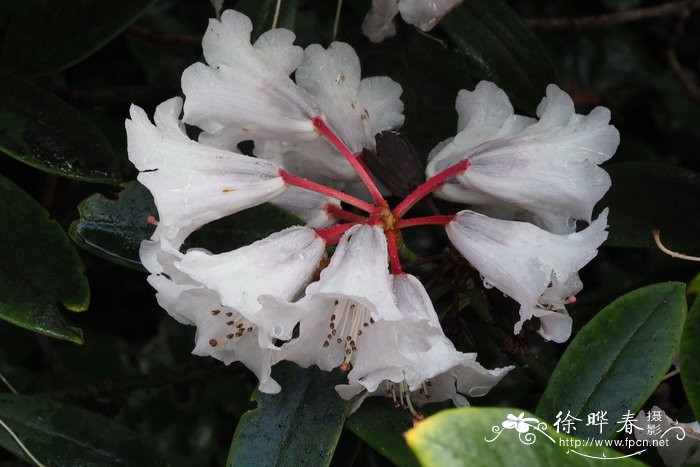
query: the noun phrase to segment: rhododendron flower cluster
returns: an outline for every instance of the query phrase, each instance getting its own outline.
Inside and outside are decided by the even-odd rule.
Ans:
[[[519,333],[524,322],[537,316],[542,337],[562,343],[571,335],[571,320],[564,309],[582,287],[577,275],[606,238],[606,209],[593,221],[592,209],[611,184],[608,175],[598,165],[612,156],[620,139],[605,108],[596,108],[588,115],[576,114],[570,97],[554,85],[548,87],[535,119],[516,115],[505,93],[492,83],[480,82],[474,91],[461,91],[457,98],[458,131],[455,137],[438,145],[429,157],[426,181],[398,203],[389,203],[361,157],[363,149],[374,149],[376,133],[397,129],[404,121],[400,85],[387,77],[361,78],[359,58],[348,44],[294,46],[294,33],[280,28],[265,32],[251,45],[251,20],[230,9],[211,22],[202,42],[206,62],[192,65],[182,75],[183,98],[173,98],[159,105],[151,121],[143,110],[133,105],[127,125],[129,156],[140,172],[138,180],[152,192],[158,211],[156,233],[142,245],[141,256],[161,306],[178,321],[197,327],[195,354],[212,356],[226,363],[241,361],[258,376],[262,392],[277,393],[281,388],[271,376],[271,367],[282,359],[328,371],[341,368],[348,380],[336,390],[356,408],[368,395],[383,394],[417,414],[414,404],[451,399],[459,406],[467,403],[465,396],[485,395],[512,367],[489,370],[477,363],[475,353],[460,353],[444,334],[426,289],[417,278],[403,271],[400,254],[402,229],[420,225],[442,225],[451,243],[481,275],[486,286],[498,288],[520,304],[520,318],[513,331]],[[199,249],[182,250],[185,239],[205,224],[268,201],[289,210],[305,222],[235,250],[218,254]],[[449,215],[409,217],[410,209],[431,194],[472,207]],[[254,141],[254,157],[240,153],[238,143]],[[202,130],[196,141],[188,136],[186,124]],[[415,1],[397,2],[404,17]],[[590,225],[576,232],[577,219]]]

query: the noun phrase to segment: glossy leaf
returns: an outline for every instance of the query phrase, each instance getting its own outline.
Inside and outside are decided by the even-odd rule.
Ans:
[[[141,242],[151,236],[155,227],[147,222],[149,216],[157,217],[157,211],[151,195],[146,188],[137,182],[130,182],[123,185],[123,189],[115,200],[109,199],[100,194],[93,194],[78,205],[80,218],[72,223],[70,230],[71,238],[84,249],[113,262],[127,267],[140,268],[139,249]],[[300,219],[284,210],[271,205],[265,204],[233,215],[207,225],[193,234],[184,247],[194,246],[206,248],[215,253],[231,250],[251,243],[289,226],[303,223]]]
[[[155,455],[148,443],[143,437],[110,419],[98,414],[64,404],[37,397],[8,394],[0,394],[0,417],[10,428],[34,456],[45,465],[103,466],[110,465],[124,465],[155,466],[164,465]],[[0,445],[29,463],[29,459],[8,432],[0,427]]]
[[[57,338],[82,343],[82,334],[79,329],[69,326],[62,316],[60,304],[72,311],[85,311],[89,303],[89,287],[80,258],[62,229],[57,223],[49,219],[47,212],[22,190],[7,179],[0,175],[0,216],[5,227],[0,230],[0,318],[27,329]]]
[[[700,253],[700,217],[690,214],[696,212],[700,202],[700,174],[689,170],[669,165],[654,163],[641,162],[635,163],[613,164],[606,167],[612,178],[612,188],[598,206],[610,208],[610,233],[606,244],[614,246],[655,247],[650,231],[655,228],[660,229],[662,239],[669,248],[692,254]]]
[[[624,295],[600,311],[575,337],[560,360],[540,400],[537,412],[544,419],[553,423],[560,411],[562,419],[569,412],[575,417],[584,420],[578,423],[576,435],[580,437],[606,438],[615,435],[622,425],[617,424],[628,411],[636,414],[661,381],[678,353],[687,308],[683,284],[671,282],[647,286]],[[607,412],[608,425],[587,425],[587,415],[601,410]]]
[[[680,351],[680,361],[681,377],[686,395],[689,403],[694,413],[696,420],[700,420],[700,309],[700,298],[696,298],[694,303],[689,311],[682,337]]]
[[[63,0],[59,2],[48,0],[32,0],[12,18],[8,28],[2,53],[2,63],[6,69],[26,75],[46,75],[61,71],[81,61],[105,45],[135,21],[155,0]]]
[[[0,150],[20,161],[43,171],[86,181],[106,183],[115,183],[119,178],[118,163],[108,142],[99,130],[95,127],[76,110],[52,94],[32,84],[0,70],[0,125]]]
[[[544,95],[545,89],[548,84],[556,82],[556,71],[544,48],[537,37],[526,27],[518,15],[502,0],[468,0],[445,17],[441,23],[442,28],[461,52],[477,75],[494,82],[506,91],[516,105],[529,114],[533,114],[536,107]]]
[[[346,427],[380,453],[397,465],[407,467],[419,465],[415,456],[408,447],[402,434],[412,426],[412,416],[408,412],[394,406],[391,401],[380,398],[367,398],[358,410],[346,420]]]
[[[272,466],[303,465],[323,466],[329,465],[345,421],[348,403],[338,396],[334,388],[338,382],[335,374],[322,371],[315,367],[303,369],[290,362],[283,362],[273,368],[273,377],[283,386],[279,394],[263,394],[256,391],[252,399],[258,403],[257,408],[248,412],[240,418],[232,442],[226,466],[245,466],[249,465]]]
[[[558,433],[551,427],[542,426],[535,416],[517,409],[469,407],[445,410],[418,423],[416,427],[406,433],[407,442],[424,467],[456,467],[460,466],[487,467],[499,465],[513,467],[527,467],[543,465],[600,466],[602,460],[614,460],[614,465],[630,467],[645,465],[640,462],[610,448],[585,446],[586,440],[574,438]],[[503,428],[502,423],[511,417],[515,418],[522,414],[523,418],[536,419],[528,422],[527,432],[521,434],[514,429]]]

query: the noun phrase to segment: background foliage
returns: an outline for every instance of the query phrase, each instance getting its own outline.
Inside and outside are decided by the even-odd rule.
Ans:
[[[256,454],[265,450],[264,464],[363,465],[443,463],[431,446],[477,440],[470,449],[454,454],[475,465],[490,465],[481,452],[494,452],[511,465],[530,465],[556,454],[544,450],[515,455],[479,441],[508,411],[491,409],[445,412],[409,435],[410,449],[401,435],[411,427],[410,416],[383,399],[370,400],[346,421],[346,406],[330,389],[336,376],[286,366],[276,367],[285,399],[254,394],[255,380],[243,367],[190,356],[194,330],[174,322],[158,306],[138,262],[138,243],[152,233],[145,217],[156,212],[147,191],[134,182],[135,170],[127,160],[123,122],[133,101],[151,111],[159,102],[179,93],[179,77],[184,68],[201,58],[200,37],[213,10],[206,0],[35,0],[27,2],[0,2],[0,354],[0,372],[10,385],[0,384],[0,419],[9,425],[38,458],[53,465],[251,465]],[[566,345],[546,344],[533,332],[511,337],[513,304],[496,292],[483,290],[468,269],[447,250],[443,235],[427,227],[407,235],[408,246],[418,255],[437,255],[417,270],[430,290],[446,331],[462,351],[477,351],[487,368],[512,362],[519,367],[486,397],[471,400],[475,406],[507,406],[529,411],[550,422],[558,410],[587,410],[582,401],[594,401],[617,410],[638,410],[656,404],[683,422],[700,419],[699,304],[685,312],[700,289],[697,265],[673,259],[655,250],[649,231],[660,227],[665,243],[688,254],[700,255],[700,124],[700,1],[595,0],[588,2],[469,0],[428,35],[400,22],[397,37],[372,45],[359,31],[370,0],[345,1],[337,39],[351,43],[360,56],[364,76],[387,75],[403,85],[406,123],[402,130],[423,160],[436,143],[455,133],[455,93],[488,78],[506,90],[520,112],[531,116],[549,81],[571,93],[581,113],[599,104],[610,108],[623,143],[607,167],[614,185],[599,207],[610,206],[610,237],[596,259],[581,274],[586,287],[571,311],[577,336]],[[191,241],[218,252],[248,243],[296,221],[291,214],[267,205],[213,224]],[[336,2],[313,0],[283,0],[279,25],[295,30],[300,45],[331,42]],[[275,1],[226,0],[225,7],[236,7],[253,18],[256,36],[271,26]],[[14,465],[27,456],[5,430],[0,430],[0,465]],[[664,379],[680,352],[680,373]],[[641,460],[658,465],[657,453],[648,451]],[[426,415],[443,407],[427,406]]]

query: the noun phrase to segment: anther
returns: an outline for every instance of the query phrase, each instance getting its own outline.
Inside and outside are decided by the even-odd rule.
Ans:
[[[219,309],[215,309],[211,311],[211,314],[215,316],[219,314],[220,312],[220,310]]]
[[[218,344],[217,340],[215,339],[210,339],[209,341],[209,345],[212,347],[216,347]]]

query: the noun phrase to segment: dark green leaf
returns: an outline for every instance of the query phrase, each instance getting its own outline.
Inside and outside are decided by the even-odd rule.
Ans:
[[[253,24],[253,31],[251,35],[251,40],[254,41],[264,32],[272,28],[273,21],[275,16],[276,0],[241,0],[236,4],[236,9],[250,17]],[[276,27],[289,29],[294,31],[295,27],[298,5],[298,0],[281,0],[280,9]]]
[[[48,218],[47,212],[24,192],[6,178],[0,176],[0,216],[5,227],[0,230],[0,318],[22,327],[50,336],[82,344],[82,331],[68,325],[60,313],[60,303],[71,311],[85,311],[89,303],[89,287],[80,258],[60,226]]]
[[[477,74],[494,82],[506,91],[516,105],[529,114],[533,114],[537,105],[544,95],[546,86],[556,81],[556,71],[544,48],[538,39],[524,24],[518,15],[502,0],[471,0],[465,2],[445,17],[441,23],[443,29],[465,57],[467,61]]]
[[[695,213],[700,205],[700,174],[674,166],[647,162],[615,164],[606,167],[612,178],[612,187],[606,196],[598,205],[610,207],[610,233],[606,244],[616,246],[653,247],[654,243],[651,234],[652,229],[659,228],[664,241],[670,248],[687,252],[700,252],[700,217],[690,214]]]
[[[394,407],[391,401],[375,398],[368,398],[356,412],[346,420],[346,427],[395,464],[405,467],[419,465],[417,459],[408,447],[402,434],[412,426],[412,416],[406,411]]]
[[[27,4],[11,21],[6,34],[2,55],[2,61],[5,68],[26,75],[46,75],[61,71],[84,59],[105,45],[130,25],[154,0],[62,0],[58,2],[50,0],[35,0]]]
[[[680,349],[680,362],[681,376],[686,395],[689,403],[695,415],[696,420],[700,419],[700,309],[700,298],[696,298],[694,303],[689,312],[682,337]]]
[[[521,434],[514,429],[504,429],[502,423],[511,417],[535,418],[532,414],[516,409],[470,407],[443,411],[422,421],[405,435],[409,445],[425,467],[459,467],[463,466],[484,467],[498,466],[527,467],[547,465],[585,466],[599,467],[602,460],[615,460],[614,464],[621,466],[644,466],[640,462],[610,448],[586,446],[585,441],[558,433],[553,428],[541,425],[541,420],[528,422],[528,432]]]
[[[68,466],[97,466],[116,465],[151,466],[164,465],[157,458],[144,438],[112,420],[100,415],[67,405],[36,397],[7,394],[0,394],[0,417],[10,428],[34,456],[45,465]],[[0,428],[0,445],[29,463],[29,459],[16,442],[6,430]]]
[[[292,466],[301,465],[322,466],[329,465],[345,421],[348,403],[338,396],[333,386],[338,383],[336,374],[322,371],[315,367],[303,369],[290,362],[284,362],[274,366],[273,377],[283,386],[279,394],[262,394],[256,391],[252,398],[259,403],[257,408],[244,414],[240,419],[233,438],[227,462],[227,466]]]
[[[81,116],[79,112],[52,94],[42,89],[0,70],[0,124],[0,150],[20,161],[44,171],[82,180],[104,183],[113,183],[119,180],[118,164],[109,143],[97,128]]]
[[[584,421],[577,423],[576,436],[602,438],[611,437],[622,425],[615,424],[629,411],[635,414],[656,388],[668,370],[678,352],[687,308],[683,283],[671,282],[643,287],[620,297],[597,314],[575,337],[560,360],[540,401],[537,412],[542,418],[553,422],[560,411],[563,417],[568,413]],[[607,410],[608,425],[586,425],[587,414]]]
[[[151,195],[148,190],[137,182],[130,182],[123,185],[123,189],[115,201],[98,194],[92,195],[79,204],[80,219],[73,222],[70,228],[71,238],[83,248],[108,260],[127,267],[140,268],[139,249],[141,242],[151,236],[155,227],[147,222],[149,216],[157,217],[157,211]],[[265,204],[208,224],[191,236],[185,244],[185,248],[192,246],[202,247],[216,253],[231,250],[251,243],[292,225],[303,224],[301,220],[286,211],[269,204]]]

